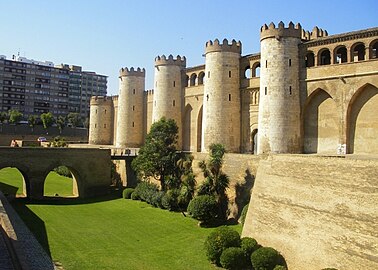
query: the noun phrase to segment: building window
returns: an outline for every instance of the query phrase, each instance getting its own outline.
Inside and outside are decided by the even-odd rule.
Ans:
[[[105,108],[104,113],[105,115],[107,111],[107,110]]]
[[[265,95],[267,95],[267,87],[265,87]]]
[[[95,124],[95,128],[97,128],[97,124]]]
[[[289,66],[291,66],[292,62],[291,63],[291,59],[289,59]]]
[[[104,124],[104,128],[106,128],[106,124]]]
[[[289,90],[289,95],[292,95],[292,87],[290,85]]]
[[[132,127],[136,126],[135,125],[133,121],[132,123]]]
[[[231,101],[231,94],[228,95],[228,100]]]
[[[175,107],[175,100],[173,100],[173,107]]]
[[[173,81],[173,87],[175,87],[175,81]]]
[[[266,69],[268,66],[268,61],[266,59],[266,64],[265,62],[266,65]]]
[[[231,71],[229,71],[229,78],[231,78]]]
[[[135,111],[135,106],[133,104],[132,110]]]
[[[208,71],[208,78],[210,78],[210,71]]]
[[[133,94],[135,94],[135,89],[133,89]]]

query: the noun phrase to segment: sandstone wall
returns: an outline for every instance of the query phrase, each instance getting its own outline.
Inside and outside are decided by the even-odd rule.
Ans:
[[[272,246],[281,252],[286,259],[289,269],[296,269],[317,270],[327,267],[334,267],[338,269],[349,270],[361,269],[368,270],[378,269],[378,183],[377,179],[378,171],[378,159],[353,159],[349,158],[283,155],[269,157],[260,161],[247,216],[242,235],[254,237],[260,243],[265,246]]]

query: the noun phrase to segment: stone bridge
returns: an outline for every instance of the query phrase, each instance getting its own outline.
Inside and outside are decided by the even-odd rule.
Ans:
[[[43,198],[44,190],[44,184],[46,177],[50,171],[59,166],[65,166],[71,171],[73,178],[74,194],[81,198],[91,197],[107,193],[111,182],[111,155],[109,149],[63,148],[28,148],[0,147],[0,169],[7,167],[14,167],[18,169],[23,176],[24,180],[24,191],[27,197],[34,199],[39,199]]]

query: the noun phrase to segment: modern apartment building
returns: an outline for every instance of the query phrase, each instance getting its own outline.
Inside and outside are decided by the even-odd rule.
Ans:
[[[55,116],[64,116],[71,112],[77,112],[84,118],[89,117],[89,103],[91,95],[106,95],[107,91],[107,76],[97,74],[94,72],[82,71],[82,67],[63,64],[56,66],[51,62],[47,61],[44,62],[28,59],[24,57],[13,57],[11,61],[1,54],[0,59],[0,111],[8,111],[12,109],[16,109],[23,113],[26,118],[29,115],[38,115],[46,112],[50,112]]]

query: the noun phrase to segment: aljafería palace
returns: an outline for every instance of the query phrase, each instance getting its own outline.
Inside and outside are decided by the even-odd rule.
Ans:
[[[186,58],[161,55],[155,58],[154,90],[145,90],[145,70],[138,68],[121,68],[119,78],[120,88],[118,97],[91,97],[90,134],[89,140],[91,144],[112,145],[123,148],[141,146],[152,123],[163,117],[175,119],[179,128],[179,149],[195,152],[205,152],[211,143],[223,143],[229,152],[240,153],[313,153],[336,154],[359,153],[378,153],[378,67],[378,28],[373,28],[328,36],[327,31],[315,27],[311,32],[303,30],[299,23],[262,25],[260,33],[261,52],[242,56],[242,42],[216,39],[205,43],[205,65],[186,67]]]

